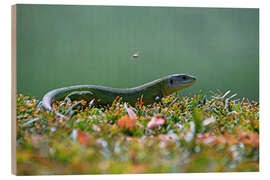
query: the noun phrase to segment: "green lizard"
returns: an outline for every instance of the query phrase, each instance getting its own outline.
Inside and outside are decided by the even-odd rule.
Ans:
[[[53,90],[46,93],[42,99],[41,103],[44,109],[52,111],[52,101],[57,100],[63,100],[66,98],[73,100],[83,100],[90,101],[95,99],[95,103],[103,105],[111,104],[117,96],[121,97],[123,102],[127,102],[133,105],[137,102],[138,98],[143,97],[143,103],[147,105],[147,104],[151,104],[156,101],[160,101],[162,97],[169,95],[177,91],[181,90],[190,86],[196,82],[196,78],[192,76],[183,74],[172,74],[159,79],[150,82],[137,87],[124,89],[112,88],[102,86],[90,85],[80,85],[65,87]]]

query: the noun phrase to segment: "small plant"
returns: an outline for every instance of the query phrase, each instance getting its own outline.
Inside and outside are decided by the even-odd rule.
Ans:
[[[54,107],[57,111],[67,115],[74,113],[70,119],[55,116],[53,112],[48,112],[37,106],[39,102],[35,97],[25,96],[21,94],[17,94],[17,160],[18,174],[22,175],[55,174],[85,174],[126,173],[199,172],[259,171],[259,103],[254,101],[250,102],[246,99],[234,99],[236,95],[229,95],[230,91],[223,93],[213,93],[208,98],[202,91],[192,97],[169,96],[163,99],[162,104],[158,103],[148,106],[143,105],[143,97],[139,99],[136,107],[131,107],[121,101],[121,97],[116,98],[112,105],[107,107],[95,107],[95,105],[82,102],[71,102],[72,104],[61,102],[55,102]],[[73,105],[74,109],[69,109]]]

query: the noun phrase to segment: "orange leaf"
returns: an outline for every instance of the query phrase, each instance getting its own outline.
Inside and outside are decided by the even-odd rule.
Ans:
[[[84,132],[80,130],[78,130],[77,135],[78,135],[78,139],[81,144],[85,146],[88,144],[88,135]]]
[[[82,105],[86,105],[88,103],[86,101],[82,101],[81,103]]]
[[[135,122],[136,118],[127,116],[124,116],[120,118],[117,123],[118,127],[123,128],[131,129],[135,127]]]
[[[238,130],[237,135],[238,133],[239,138],[244,144],[251,145],[255,147],[259,148],[259,134],[252,132],[248,131],[244,131]]]
[[[119,98],[119,96],[118,96],[114,99],[115,103]]]
[[[140,100],[139,108],[141,109],[143,102],[143,95],[142,93]]]

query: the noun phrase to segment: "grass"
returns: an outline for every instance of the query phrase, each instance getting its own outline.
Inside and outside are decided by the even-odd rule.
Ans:
[[[143,100],[139,100],[136,106],[132,108],[126,108],[119,97],[110,107],[99,108],[82,102],[75,106],[75,114],[71,119],[55,117],[53,112],[47,112],[36,107],[38,100],[33,97],[17,94],[17,165],[18,175],[67,174],[92,174],[125,173],[167,173],[190,172],[214,172],[259,171],[259,102],[250,102],[246,99],[234,100],[234,96],[229,96],[229,91],[224,94],[216,93],[208,97],[201,92],[191,97],[169,96],[163,99],[163,106],[159,103],[148,106],[143,105]],[[53,108],[62,113],[67,112],[70,106],[68,103],[56,102]],[[148,123],[157,117],[166,121],[157,127],[147,128]],[[31,123],[25,123],[38,117],[41,119]],[[128,111],[135,114],[132,118]]]

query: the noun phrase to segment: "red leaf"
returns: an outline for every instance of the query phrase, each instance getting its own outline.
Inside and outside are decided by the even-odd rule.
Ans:
[[[84,132],[80,130],[78,130],[77,135],[78,135],[78,139],[81,144],[85,146],[88,144],[88,135]]]

